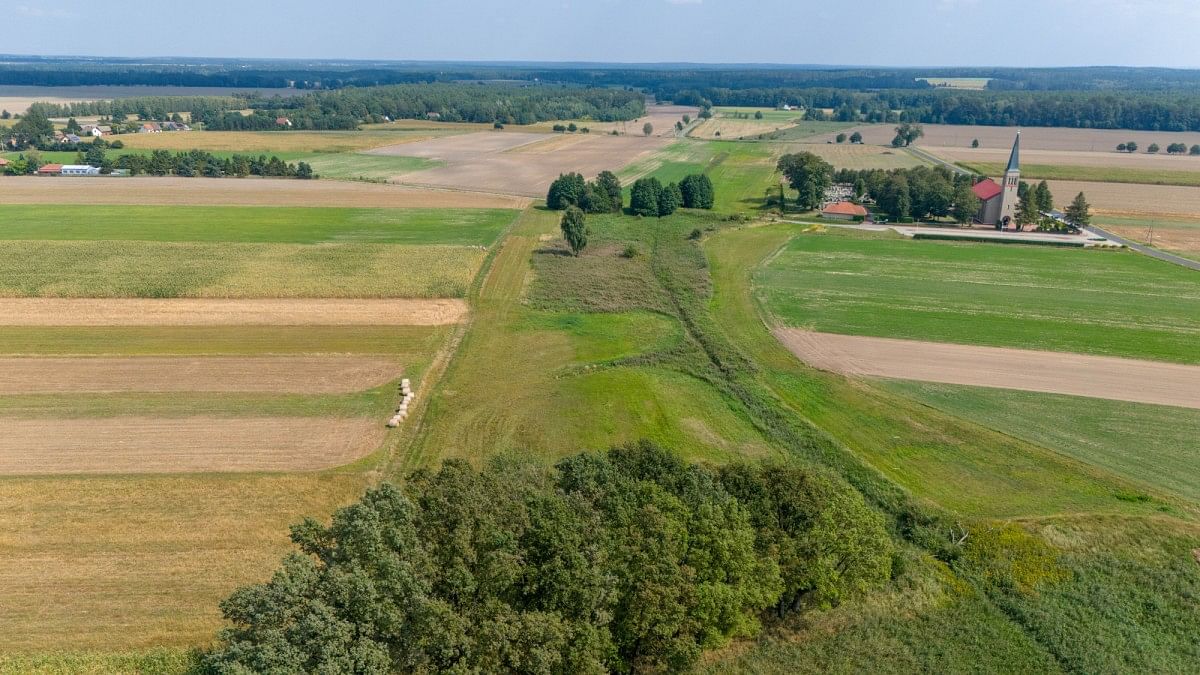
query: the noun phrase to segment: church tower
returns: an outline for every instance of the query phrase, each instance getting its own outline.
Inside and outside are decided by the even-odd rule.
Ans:
[[[1019,198],[1020,168],[1019,157],[1020,133],[1018,130],[1004,178],[998,224],[1009,225],[1016,215]]]

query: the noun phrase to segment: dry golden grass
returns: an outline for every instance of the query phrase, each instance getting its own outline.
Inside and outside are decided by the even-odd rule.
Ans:
[[[0,177],[0,204],[73,204],[196,205],[400,208],[523,208],[530,203],[526,198],[443,189],[411,188],[390,185],[323,180],[308,181],[281,179],[202,179],[169,177],[95,178],[76,180],[30,177],[20,178]]]
[[[788,147],[789,152],[806,151],[811,152],[821,157],[838,169],[860,170],[865,169],[890,169],[909,168],[926,164],[907,151],[872,145],[812,143],[806,144],[792,145]]]
[[[1196,187],[1067,181],[1047,181],[1058,203],[1065,204],[1082,191],[1095,212],[1102,214],[1137,216],[1158,215],[1200,218],[1200,188]]]
[[[0,435],[0,475],[110,474],[293,471],[314,471],[348,464],[376,450],[385,435],[384,421],[361,418],[281,417],[212,417],[160,418],[128,416],[122,417],[79,419],[4,419],[5,434]]]
[[[117,650],[208,643],[220,625],[218,602],[240,585],[265,580],[288,548],[287,527],[306,515],[322,518],[360,494],[368,479],[359,473],[325,473],[285,475],[97,476],[0,479],[0,595],[0,631],[6,651]]]
[[[212,299],[105,299],[80,298],[0,298],[0,326],[429,326],[447,325],[463,321],[469,309],[465,301],[457,299],[250,299],[238,300]]]
[[[0,371],[6,374],[0,381],[0,395],[41,393],[177,392],[233,392],[331,394],[358,392],[382,385],[399,377],[401,369],[396,360],[384,357],[323,355],[319,356],[196,357],[0,358]]]
[[[700,123],[689,135],[691,137],[710,140],[737,140],[744,137],[749,138],[756,137],[761,134],[787,129],[795,125],[785,121],[766,119],[762,120],[714,117]],[[802,117],[803,113],[797,111],[796,118]]]

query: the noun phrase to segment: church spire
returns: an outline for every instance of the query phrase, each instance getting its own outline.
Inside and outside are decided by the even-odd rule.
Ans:
[[[1020,168],[1019,155],[1020,135],[1020,131],[1018,131],[1012,150],[1007,169],[1007,172],[1019,172]]]

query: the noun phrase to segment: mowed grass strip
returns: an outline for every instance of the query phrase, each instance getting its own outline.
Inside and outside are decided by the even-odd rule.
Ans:
[[[388,244],[323,244],[173,243],[150,241],[10,241],[0,248],[0,297],[176,298],[463,298],[487,251],[479,246],[423,246]]]
[[[1126,251],[1072,250],[1043,247],[919,241],[834,232],[796,236],[754,278],[768,311],[783,325],[824,332],[1109,355],[1200,364],[1200,274]]]
[[[165,393],[106,393],[101,395],[85,393],[15,395],[0,396],[0,418],[28,418],[74,419],[79,418],[108,418],[137,415],[158,419],[200,416],[224,419],[251,417],[314,417],[345,418],[362,417],[380,423],[392,413],[397,400],[397,388],[394,382],[373,389],[347,394],[316,395],[308,394],[216,393],[177,392]]]
[[[956,416],[974,421],[1007,434],[1038,444],[1084,462],[1112,471],[1154,491],[1165,489],[1184,498],[1200,501],[1200,446],[1195,442],[1200,436],[1200,410],[999,389],[901,381],[891,381],[884,386]]]
[[[759,208],[762,204],[767,190],[779,184],[776,171],[779,148],[763,144],[740,143],[729,141],[702,141],[687,139],[676,142],[650,158],[626,167],[621,173],[627,201],[632,180],[643,177],[654,177],[665,183],[678,182],[690,174],[707,174],[714,183],[715,193],[714,210],[721,213],[743,212]]]
[[[518,213],[507,209],[417,209],[212,206],[29,205],[0,205],[0,240],[70,240],[269,243],[384,243],[418,245],[490,246]]]
[[[1200,186],[1200,162],[1197,162],[1195,171],[1138,168],[1064,165],[1021,164],[1021,178],[1034,179],[1080,181],[1183,186]],[[962,166],[987,176],[1002,176],[1006,165],[994,163],[958,162]],[[1058,194],[1057,199],[1064,204],[1069,203],[1071,196]]]

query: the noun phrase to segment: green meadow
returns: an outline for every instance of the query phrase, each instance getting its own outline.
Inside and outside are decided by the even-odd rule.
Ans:
[[[1196,170],[1146,169],[1105,166],[1053,165],[1021,164],[1021,174],[1023,178],[1031,179],[1142,184],[1188,186],[1200,186],[1200,161],[1196,161]],[[964,167],[986,176],[998,176],[1004,173],[1005,165],[997,163],[959,162]]]
[[[490,246],[518,212],[504,209],[415,209],[225,206],[42,205],[0,205],[0,240],[105,240],[182,242],[290,243],[295,244],[350,243],[480,246]]]
[[[705,173],[713,180],[715,191],[715,211],[722,213],[748,212],[761,208],[766,190],[778,184],[776,170],[778,155],[772,147],[765,145],[742,143],[734,141],[704,141],[684,138],[649,159],[633,164],[621,172],[620,176],[625,183],[631,184],[634,179],[646,176],[654,177],[665,183],[677,182],[689,174]],[[628,184],[625,193],[628,199]]]
[[[756,286],[768,312],[784,325],[826,332],[1109,355],[1200,364],[1200,279],[1194,272],[1129,252],[910,240],[859,233],[831,232],[796,236],[755,277]]]
[[[1183,498],[1200,501],[1200,410],[1010,390],[925,383],[894,381],[884,386],[943,411],[1045,447],[1082,462],[1103,468],[1139,484],[1149,491],[1167,491]]]

